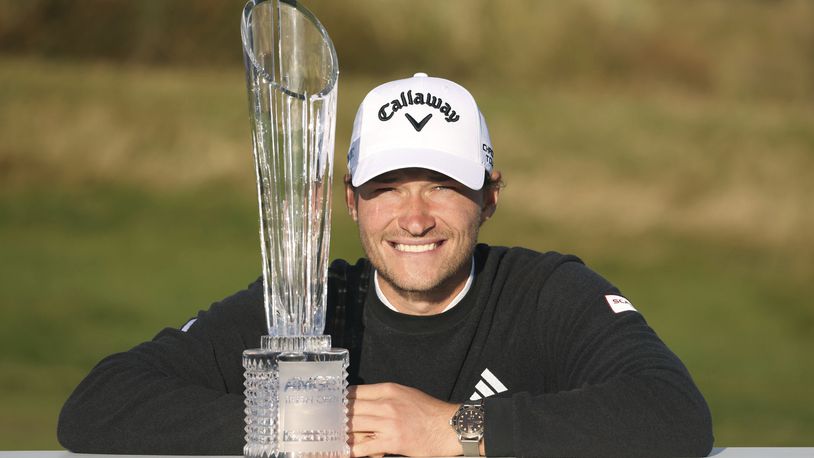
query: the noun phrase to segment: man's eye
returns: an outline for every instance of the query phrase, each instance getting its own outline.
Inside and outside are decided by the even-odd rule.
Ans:
[[[434,189],[439,190],[453,190],[457,189],[453,186],[447,185],[436,185],[434,188]]]

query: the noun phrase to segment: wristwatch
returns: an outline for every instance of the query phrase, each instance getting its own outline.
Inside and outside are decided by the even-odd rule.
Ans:
[[[479,444],[483,437],[485,424],[485,416],[482,399],[475,401],[467,401],[463,403],[452,417],[449,422],[455,431],[462,446],[464,456],[480,456]]]

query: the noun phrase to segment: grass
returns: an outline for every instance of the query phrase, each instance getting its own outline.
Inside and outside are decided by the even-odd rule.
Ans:
[[[496,147],[496,160],[508,182],[497,214],[483,229],[484,242],[575,253],[621,288],[691,371],[712,407],[718,446],[811,445],[814,365],[809,354],[814,342],[814,312],[807,285],[814,276],[814,221],[809,210],[814,166],[814,120],[810,101],[762,99],[693,94],[662,87],[644,90],[573,87],[496,91],[487,85],[464,82],[481,101]],[[57,449],[54,432],[59,407],[76,384],[100,358],[150,338],[164,326],[180,326],[198,310],[246,285],[259,274],[256,210],[244,88],[240,73],[128,67],[5,59],[0,62],[0,307],[0,449]],[[355,105],[375,80],[341,79],[335,174],[340,176]],[[352,224],[335,198],[332,256],[354,259],[361,254]]]
[[[236,229],[234,207],[221,203],[215,215],[211,204],[199,205],[192,198],[160,199],[133,190],[95,189],[55,195],[36,192],[4,194],[1,205],[4,222],[0,231],[0,245],[6,261],[0,268],[0,283],[7,294],[3,301],[3,319],[0,329],[3,360],[0,381],[4,392],[0,439],[4,449],[57,448],[54,435],[56,414],[67,395],[90,367],[107,354],[126,349],[153,335],[164,326],[180,325],[199,308],[239,288],[255,276],[253,244]],[[207,228],[216,225],[219,229],[210,233]],[[244,218],[250,228],[252,221]]]

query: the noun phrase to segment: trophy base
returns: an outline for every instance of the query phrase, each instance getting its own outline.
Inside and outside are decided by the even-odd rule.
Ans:
[[[243,355],[245,381],[246,429],[244,455],[248,457],[346,457],[351,453],[347,441],[347,384],[348,350],[330,347],[330,336],[295,336],[291,337],[263,336],[262,348],[246,350]]]
[[[244,456],[248,458],[345,458],[350,456],[349,452],[347,453],[325,452],[304,452],[298,453],[280,452],[276,453],[270,452],[263,446],[251,446],[247,444],[244,448]]]
[[[299,352],[310,351],[327,350],[331,348],[331,335],[307,336],[272,336],[266,335],[261,337],[261,349],[270,351],[283,352]]]

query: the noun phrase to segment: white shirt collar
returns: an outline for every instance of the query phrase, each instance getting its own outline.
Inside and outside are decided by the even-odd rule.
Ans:
[[[475,268],[474,255],[471,262],[470,274],[464,287],[444,309],[441,313],[443,313],[449,310],[459,303],[464,297],[471,287],[475,276]],[[397,312],[398,311],[387,298],[386,298],[379,285],[378,272],[374,270],[374,282],[376,293],[380,301],[390,309]]]

